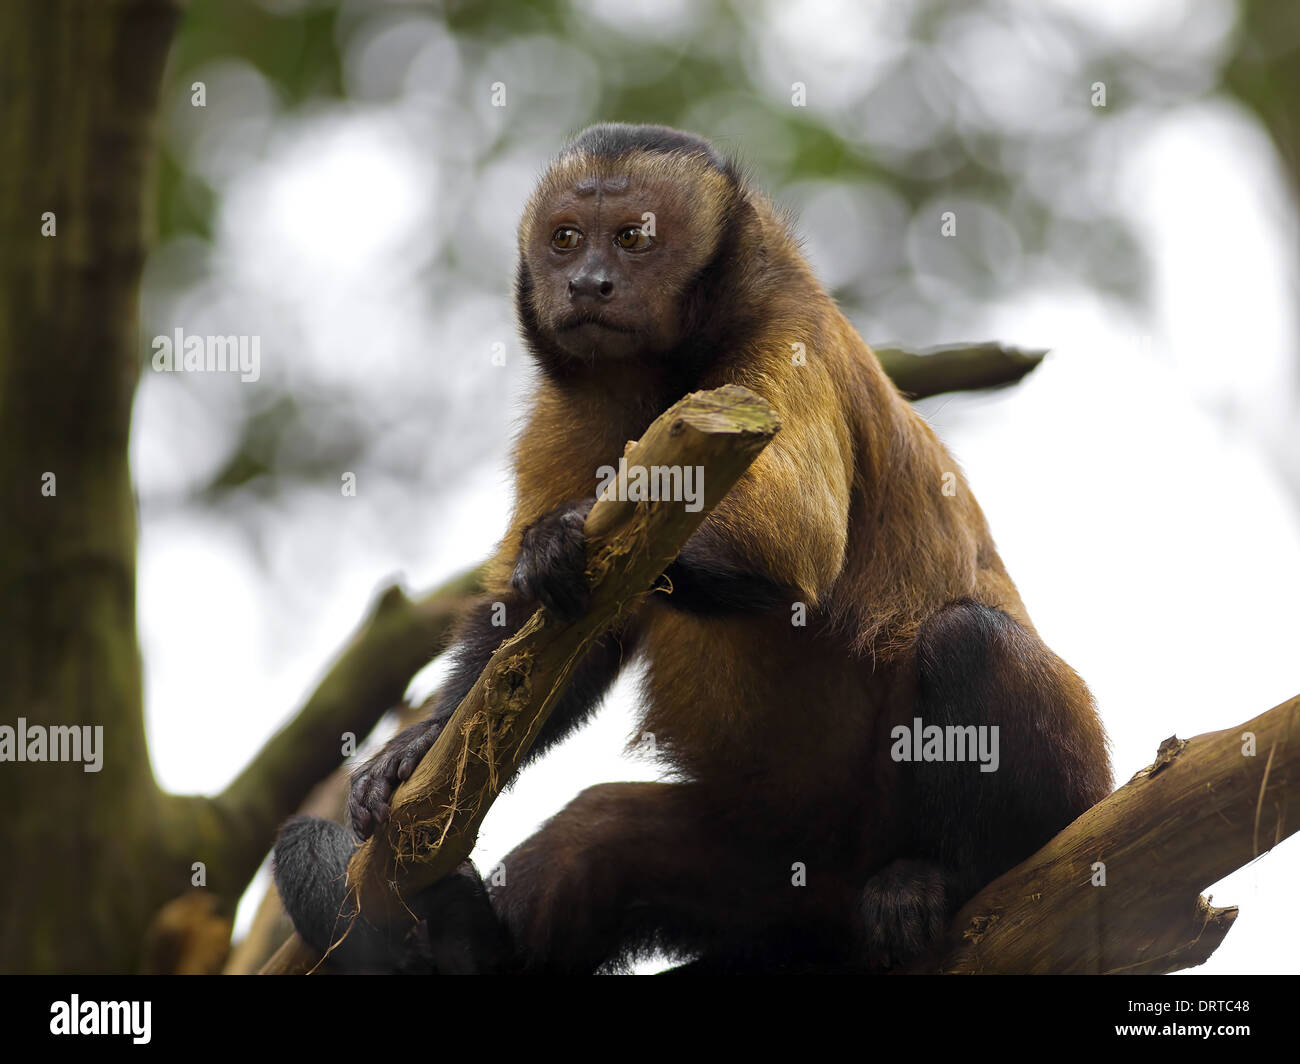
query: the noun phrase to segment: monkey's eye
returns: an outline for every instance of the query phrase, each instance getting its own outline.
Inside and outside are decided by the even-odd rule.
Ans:
[[[615,237],[615,244],[626,251],[643,251],[650,247],[653,241],[642,226],[626,226],[619,230]]]
[[[583,235],[578,229],[565,226],[556,230],[551,239],[551,243],[554,248],[565,251],[573,250],[579,247],[583,240]]]

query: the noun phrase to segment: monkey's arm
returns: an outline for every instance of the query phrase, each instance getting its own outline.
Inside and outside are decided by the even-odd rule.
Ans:
[[[662,599],[668,606],[693,613],[711,616],[764,611],[783,607],[800,597],[800,591],[771,578],[761,570],[761,565],[743,556],[741,551],[717,529],[704,526],[694,534],[665,572],[670,592]]]
[[[714,614],[782,608],[796,599],[815,604],[842,570],[848,539],[848,517],[852,479],[852,451],[845,429],[830,405],[819,409],[798,385],[786,383],[784,395],[767,380],[767,398],[782,416],[782,429],[690,539],[666,572],[673,591],[663,599],[668,605],[698,613]],[[743,381],[748,387],[765,382]]]
[[[401,781],[407,779],[429,749],[502,642],[516,634],[540,603],[564,618],[580,613],[587,599],[583,523],[593,501],[566,503],[524,528],[511,580],[513,591],[496,595],[477,605],[461,624],[452,652],[453,666],[429,718],[401,731],[353,777],[348,808],[350,822],[358,837],[364,839],[389,817],[389,800]],[[635,633],[630,621],[598,640],[579,664],[528,753],[529,762],[586,720],[634,649]]]

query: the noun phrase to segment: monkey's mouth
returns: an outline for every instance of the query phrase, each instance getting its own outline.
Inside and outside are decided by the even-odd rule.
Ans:
[[[589,313],[569,315],[559,320],[554,328],[557,333],[571,332],[586,326],[594,326],[601,329],[617,333],[630,334],[636,333],[636,329],[605,317]]]

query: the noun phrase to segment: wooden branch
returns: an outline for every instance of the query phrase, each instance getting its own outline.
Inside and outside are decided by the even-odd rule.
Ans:
[[[321,954],[305,943],[295,931],[272,955],[258,974],[265,975],[304,975],[316,973],[322,958]]]
[[[471,852],[484,815],[518,767],[584,651],[642,599],[712,508],[722,499],[780,427],[774,411],[756,394],[735,385],[714,390],[689,395],[656,419],[639,442],[629,445],[621,478],[594,506],[586,521],[590,602],[584,617],[566,624],[539,609],[515,636],[501,645],[414,774],[395,792],[389,823],[354,854],[348,870],[348,885],[367,920],[382,927],[410,917],[403,899],[451,873]],[[703,469],[703,506],[692,513],[677,501],[639,502],[624,499],[628,470],[659,466]],[[295,935],[262,970],[269,973],[303,971],[313,954]]]
[[[954,919],[945,942],[931,959],[912,967],[914,972],[1067,974],[1076,973],[1162,974],[1202,964],[1222,942],[1237,914],[1236,907],[1214,908],[1199,892],[1258,857],[1300,828],[1300,695],[1239,726],[1181,741],[1174,737],[1162,743],[1156,761],[1061,832],[1033,856],[983,889]],[[1093,886],[1095,862],[1104,863],[1105,886]]]
[[[145,933],[140,974],[173,975],[208,975],[221,973],[229,952],[232,921],[213,893],[201,888],[193,888],[163,906],[156,915]]]
[[[951,391],[985,389],[1017,382],[1037,367],[1049,351],[1020,349],[993,342],[939,347],[926,352],[914,352],[897,348],[882,348],[875,351],[885,371],[901,392],[911,399],[919,399]]]
[[[312,789],[342,762],[342,736],[350,730],[362,739],[386,711],[398,704],[412,677],[447,644],[455,619],[481,588],[481,570],[462,572],[419,599],[411,599],[396,585],[386,590],[296,716],[263,746],[241,773],[215,801],[221,817],[206,816],[204,806],[210,800],[185,796],[173,800],[193,803],[193,814],[180,820],[184,829],[179,833],[191,849],[205,822],[217,829],[213,846],[221,848],[222,894],[239,894],[266,854],[279,823],[299,808]]]

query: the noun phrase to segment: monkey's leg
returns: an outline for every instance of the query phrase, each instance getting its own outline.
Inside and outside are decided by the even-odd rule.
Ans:
[[[917,691],[913,715],[924,730],[937,725],[942,744],[940,759],[906,763],[913,830],[907,835],[902,855],[869,881],[861,899],[867,956],[876,964],[903,963],[927,949],[959,906],[973,893],[1046,843],[1051,837],[1109,792],[1111,783],[1105,739],[1088,690],[1080,678],[1035,635],[1004,613],[968,599],[940,609],[923,624],[917,643]]]
[[[809,876],[812,887],[794,883],[786,849],[769,843],[755,824],[738,831],[726,812],[702,799],[694,783],[610,783],[589,788],[508,855],[488,881],[493,907],[506,927],[521,971],[588,974],[604,966],[617,966],[638,955],[661,950],[675,956],[702,955],[722,970],[769,968],[805,962],[811,957],[846,951],[851,936],[854,887],[829,875]]]
[[[508,962],[508,949],[504,933],[492,910],[483,885],[472,862],[464,861],[455,872],[406,901],[417,920],[415,925],[391,932],[374,926],[358,915],[345,887],[346,867],[357,846],[343,825],[320,818],[302,816],[291,818],[282,828],[274,848],[273,871],[277,888],[298,932],[306,942],[327,957],[332,970],[356,973],[414,973],[471,974],[501,970]]]

